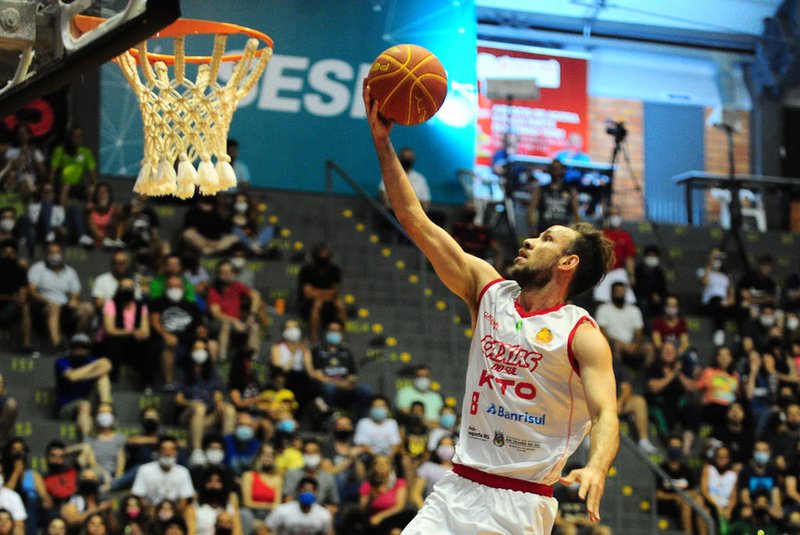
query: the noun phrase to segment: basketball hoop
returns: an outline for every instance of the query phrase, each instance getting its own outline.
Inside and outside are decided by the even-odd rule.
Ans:
[[[263,73],[272,54],[273,40],[263,33],[233,24],[189,19],[180,19],[156,34],[152,38],[172,37],[174,42],[173,55],[148,52],[146,42],[140,43],[137,48],[128,50],[115,59],[139,101],[144,128],[144,154],[141,168],[133,188],[134,192],[150,196],[174,195],[182,199],[192,198],[198,185],[202,195],[211,195],[236,185],[236,178],[226,147],[230,123],[239,101],[248,94]],[[186,35],[214,34],[213,54],[209,56],[185,56],[185,41]],[[225,54],[227,36],[240,33],[249,37],[243,51],[236,54]],[[102,17],[76,16],[74,20],[79,32],[85,33],[103,22]],[[233,63],[231,78],[223,86],[216,77],[222,62]],[[186,76],[186,63],[199,65],[196,79],[192,80]],[[197,170],[193,164],[199,159]]]

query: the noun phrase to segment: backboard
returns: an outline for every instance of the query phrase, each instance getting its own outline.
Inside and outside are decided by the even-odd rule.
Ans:
[[[28,102],[60,88],[82,72],[97,67],[144,40],[180,17],[180,0],[0,0],[0,117],[10,114]],[[91,31],[81,34],[72,20],[79,14],[105,17],[107,21]]]

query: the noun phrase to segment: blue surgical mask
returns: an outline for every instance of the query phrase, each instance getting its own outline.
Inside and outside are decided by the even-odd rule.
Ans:
[[[298,500],[301,505],[306,506],[310,506],[314,504],[316,500],[315,495],[311,492],[305,491],[298,494]]]
[[[292,420],[281,420],[277,425],[277,429],[285,433],[293,433],[296,429],[296,423]]]
[[[335,331],[328,331],[325,336],[326,342],[332,345],[337,345],[341,343],[342,339],[342,333]]]
[[[457,419],[455,414],[444,414],[440,416],[440,423],[443,427],[448,428],[452,428],[455,424]]]
[[[235,428],[235,435],[238,440],[244,442],[252,440],[254,436],[254,431],[252,427],[245,425],[240,425]]]
[[[680,447],[671,447],[667,449],[667,454],[670,460],[678,460],[682,458],[683,456],[683,449]]]
[[[769,462],[770,458],[770,453],[766,452],[756,452],[752,455],[757,464],[765,465]]]
[[[373,407],[370,411],[370,416],[373,420],[378,421],[382,421],[386,419],[388,415],[388,409],[384,407]]]

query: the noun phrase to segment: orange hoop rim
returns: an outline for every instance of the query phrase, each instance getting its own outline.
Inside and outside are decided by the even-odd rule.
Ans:
[[[174,37],[192,35],[227,35],[240,34],[257,39],[266,44],[266,48],[261,48],[255,51],[255,56],[260,57],[266,49],[273,47],[273,40],[263,32],[235,24],[215,21],[181,18],[148,38],[149,39]],[[104,18],[85,15],[76,15],[73,19],[74,25],[80,34],[84,34],[95,29],[108,19]],[[176,57],[172,54],[165,54],[146,52],[146,58],[151,63],[161,61],[168,65],[174,64]],[[212,56],[187,56],[183,57],[185,63],[199,64],[207,64],[211,62]],[[243,53],[223,55],[219,60],[225,62],[238,62],[244,57]],[[138,58],[139,50],[135,48],[130,48],[129,53]]]

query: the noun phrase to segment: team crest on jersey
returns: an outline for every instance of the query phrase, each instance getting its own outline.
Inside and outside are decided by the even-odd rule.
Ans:
[[[505,436],[503,432],[501,431],[495,431],[494,434],[493,444],[498,447],[501,447],[505,445]]]
[[[535,335],[535,340],[543,344],[549,344],[553,339],[553,334],[548,328],[544,327]]]

